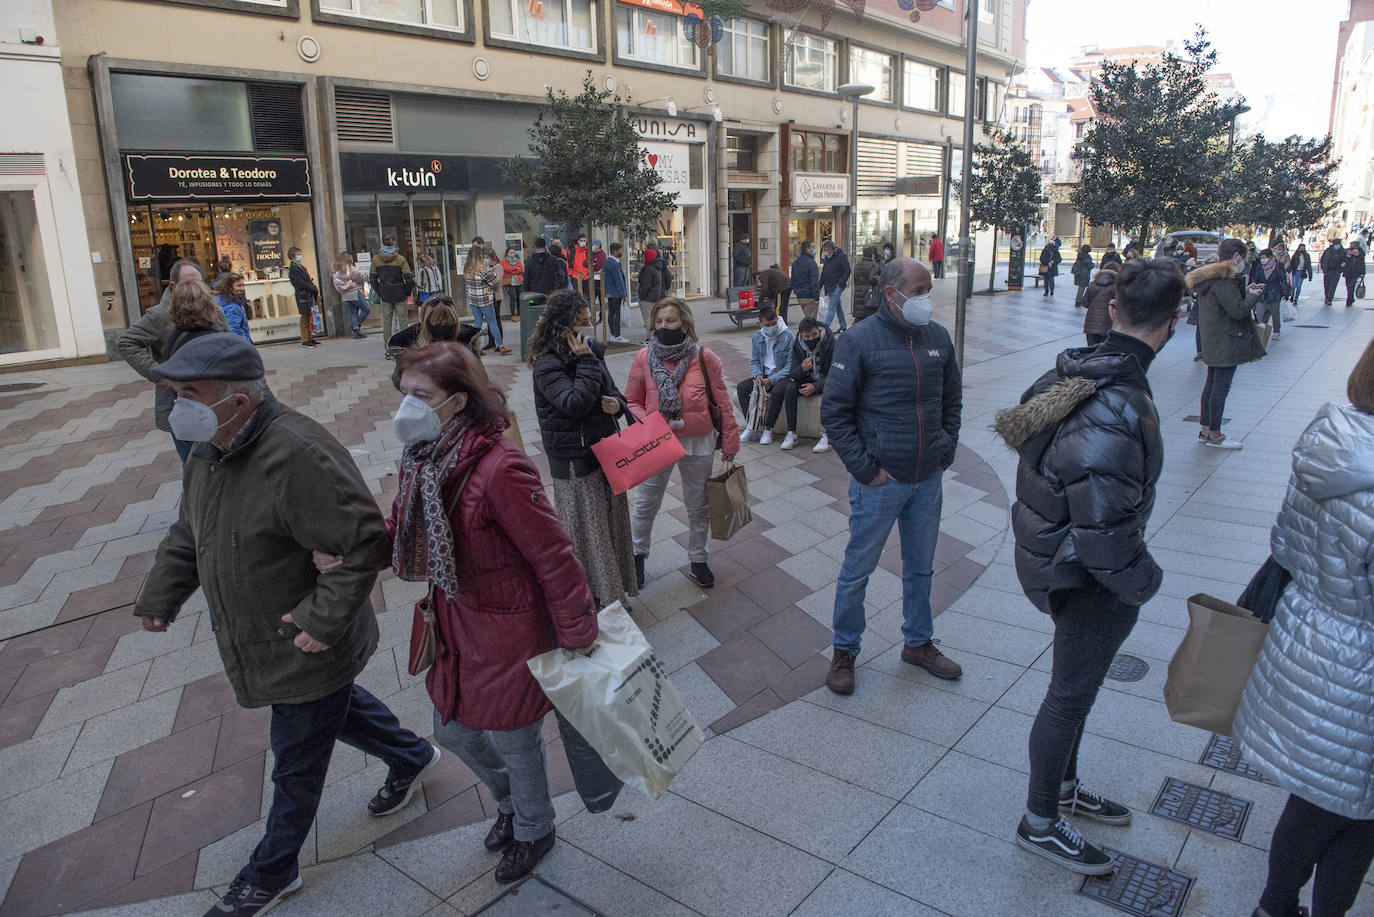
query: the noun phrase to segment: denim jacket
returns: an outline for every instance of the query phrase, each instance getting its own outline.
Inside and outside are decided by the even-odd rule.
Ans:
[[[790,371],[794,337],[791,330],[785,328],[770,340],[760,328],[753,337],[751,347],[750,370],[752,376],[766,375],[773,383],[787,377]],[[766,371],[764,365],[765,347],[772,347],[775,366],[771,372]]]

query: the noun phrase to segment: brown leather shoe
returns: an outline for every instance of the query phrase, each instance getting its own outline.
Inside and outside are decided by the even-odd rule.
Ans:
[[[848,695],[853,693],[855,686],[855,655],[844,650],[834,649],[830,666],[826,680],[826,685],[832,692],[842,695]]]
[[[484,846],[491,851],[503,851],[510,845],[514,838],[513,827],[513,814],[498,813],[498,817],[484,840]]]
[[[962,674],[962,668],[956,663],[943,655],[936,646],[936,642],[932,640],[916,647],[904,645],[901,654],[902,662],[923,668],[938,678],[949,680],[960,678]]]
[[[529,842],[514,840],[506,850],[501,861],[496,868],[494,876],[497,881],[503,883],[514,882],[527,876],[547,852],[555,845],[555,830],[551,829],[545,837]]]

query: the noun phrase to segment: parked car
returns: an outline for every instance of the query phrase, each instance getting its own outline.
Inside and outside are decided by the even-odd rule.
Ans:
[[[1220,242],[1223,238],[1222,234],[1216,232],[1201,230],[1182,230],[1169,233],[1162,238],[1157,245],[1153,257],[1161,257],[1172,241],[1175,250],[1181,250],[1185,243],[1192,242],[1198,253],[1198,262],[1203,263],[1211,256],[1215,255]]]

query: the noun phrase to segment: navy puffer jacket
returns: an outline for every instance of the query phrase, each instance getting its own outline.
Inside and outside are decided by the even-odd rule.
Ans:
[[[927,480],[953,463],[961,422],[962,382],[951,339],[945,327],[933,322],[913,327],[883,308],[874,317],[855,325],[837,340],[825,386],[820,418],[832,445],[852,476],[863,485],[871,482],[882,469],[898,482],[911,483]]]

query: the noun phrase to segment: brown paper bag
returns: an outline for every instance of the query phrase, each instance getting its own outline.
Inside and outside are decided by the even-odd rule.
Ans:
[[[746,473],[742,465],[732,464],[720,475],[707,479],[706,488],[712,537],[718,540],[728,540],[753,519],[749,505]]]
[[[515,444],[521,451],[525,451],[525,448],[516,416],[512,411],[507,411],[506,414],[509,424],[504,436]]]
[[[1229,736],[1235,713],[1268,631],[1268,625],[1261,622],[1248,610],[1204,594],[1198,594],[1188,599],[1190,625],[1169,666],[1164,695],[1169,714],[1174,721]]]

